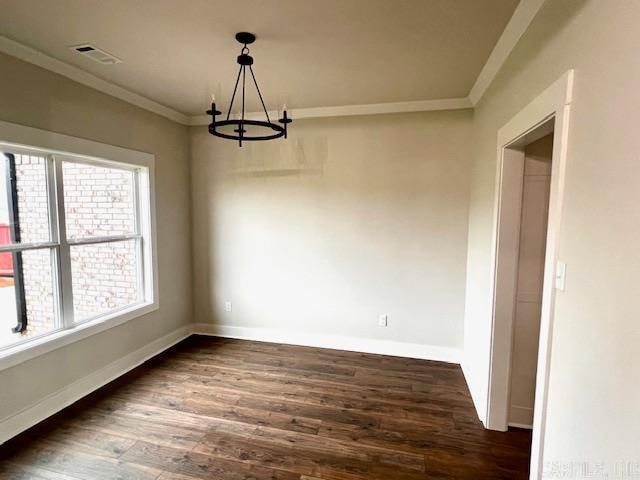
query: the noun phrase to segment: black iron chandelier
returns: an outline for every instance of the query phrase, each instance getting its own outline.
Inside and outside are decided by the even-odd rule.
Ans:
[[[215,97],[212,96],[211,109],[205,113],[212,116],[212,121],[209,125],[208,130],[212,135],[226,139],[238,141],[241,148],[243,141],[262,141],[276,139],[282,137],[287,138],[287,125],[293,121],[287,116],[286,104],[283,108],[282,118],[278,119],[278,123],[272,122],[266,107],[252,68],[254,58],[249,55],[249,49],[247,45],[252,44],[257,39],[254,34],[247,32],[238,32],[235,37],[237,41],[244,45],[236,61],[240,66],[228,111],[225,119],[216,121],[216,116],[223,113],[216,109]],[[267,121],[245,118],[245,100],[247,67],[252,78]],[[231,114],[241,76],[242,78],[242,106],[240,118],[232,119]],[[269,129],[261,134],[247,134],[246,126]],[[233,133],[223,133],[219,128],[233,126]]]

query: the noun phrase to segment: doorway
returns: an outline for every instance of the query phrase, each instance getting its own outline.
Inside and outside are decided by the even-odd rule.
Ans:
[[[551,116],[502,147],[501,152],[502,165],[499,172],[497,213],[495,239],[492,357],[490,377],[487,428],[505,431],[509,425],[532,428],[533,420],[543,295],[545,284],[543,278],[555,263],[546,258],[547,251],[548,215],[552,178],[555,117]]]
[[[509,392],[508,426],[532,429],[533,421],[542,300],[551,172],[553,148],[553,132],[523,147],[524,161],[520,215],[517,264],[516,269]]]
[[[561,221],[574,71],[569,70],[517,114],[498,131],[496,184],[494,215],[493,246],[491,264],[491,330],[485,425],[488,429],[504,431],[512,424],[522,423],[515,420],[515,414],[526,415],[525,421],[533,417],[530,479],[542,479],[548,390],[551,365],[554,308],[557,291],[564,288],[565,266],[558,257],[558,243]],[[524,198],[527,146],[531,156],[536,148],[544,148],[546,157],[551,148],[549,185],[546,191],[539,188],[535,196],[548,199],[544,209],[538,208],[537,227],[546,226],[545,234],[538,228],[532,237],[545,238],[536,244],[545,250],[523,261],[538,262],[541,256],[545,260],[532,269],[538,273],[531,276],[539,287],[533,296],[523,295],[524,303],[534,304],[535,313],[525,313],[521,317],[536,319],[529,324],[525,320],[517,319],[518,293],[531,293],[519,283],[522,212]],[[512,372],[513,368],[527,372],[525,380],[527,396],[512,396]],[[522,336],[534,337],[522,351],[526,360],[514,360],[514,348],[522,347]],[[516,412],[511,408],[513,399],[525,403],[523,411]],[[516,320],[526,324],[525,333],[516,328]],[[532,352],[537,347],[534,375],[531,368],[535,356]]]

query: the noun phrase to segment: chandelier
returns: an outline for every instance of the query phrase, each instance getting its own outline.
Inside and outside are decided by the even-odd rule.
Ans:
[[[215,120],[222,112],[216,109],[215,96],[212,95],[211,109],[207,110],[207,114],[212,116],[212,122],[208,127],[209,133],[220,138],[238,141],[241,148],[243,141],[262,141],[276,139],[282,137],[287,138],[287,125],[293,121],[287,116],[286,104],[283,108],[282,118],[278,119],[278,123],[272,122],[266,107],[252,68],[253,62],[253,57],[249,55],[250,49],[246,46],[256,41],[255,34],[245,32],[238,32],[235,37],[238,42],[244,46],[237,58],[237,62],[240,66],[228,111],[224,120]],[[254,84],[264,112],[266,120],[246,119],[245,102],[247,67]],[[241,98],[242,108],[238,118],[231,118],[231,113],[241,79],[242,78]],[[250,130],[263,129],[261,133],[247,133],[247,127],[254,127]],[[220,127],[227,127],[227,132],[220,131]],[[229,132],[231,126],[234,133]]]

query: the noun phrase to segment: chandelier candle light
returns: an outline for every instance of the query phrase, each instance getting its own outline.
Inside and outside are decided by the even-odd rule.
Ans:
[[[244,45],[236,61],[240,66],[230,104],[225,120],[216,120],[216,116],[223,113],[216,109],[215,96],[212,95],[211,109],[205,113],[212,116],[212,122],[208,127],[209,133],[218,137],[238,141],[241,148],[243,141],[259,141],[276,139],[282,137],[287,138],[287,125],[292,122],[287,113],[286,105],[283,106],[282,118],[278,119],[276,124],[270,118],[252,68],[253,62],[253,57],[249,55],[249,49],[247,45],[251,44],[257,39],[254,34],[246,32],[238,32],[235,37],[237,41]],[[245,109],[246,73],[247,67],[252,78],[267,121],[247,119]],[[242,106],[240,118],[231,119],[231,113],[241,77],[242,77]],[[247,135],[247,126],[270,129],[262,135]],[[232,126],[234,134],[221,132],[218,128]]]

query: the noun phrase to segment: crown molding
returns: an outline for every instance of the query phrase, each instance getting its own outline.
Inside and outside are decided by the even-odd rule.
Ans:
[[[8,38],[0,35],[0,52],[2,52],[66,77],[72,80],[144,109],[165,117],[176,122],[187,125],[189,121],[188,116],[131,91],[121,87],[44,53]]]
[[[473,108],[480,100],[514,48],[537,14],[547,0],[521,0],[477,78],[475,83],[467,97],[418,101],[336,106],[293,109],[290,114],[296,119],[417,112],[463,109]],[[114,97],[184,125],[196,126],[211,123],[207,115],[189,116],[96,76],[85,71],[4,36],[0,35],[0,51],[61,75]],[[247,118],[257,118],[261,112],[247,113]],[[279,113],[272,111],[270,115],[276,118]]]
[[[74,66],[4,36],[0,35],[0,52],[2,52],[66,77],[72,80],[184,125],[206,125],[210,123],[210,118],[206,115],[190,117],[182,113],[160,104],[150,99],[107,81]],[[472,108],[471,102],[466,98],[459,98],[372,104],[305,108],[291,110],[296,119],[362,115],[369,115],[414,112],[461,109]],[[247,113],[247,118],[258,118],[262,112]],[[278,111],[270,111],[270,116],[277,119]]]
[[[463,98],[457,98],[402,102],[336,106],[293,109],[289,110],[292,119],[298,119],[370,115],[447,110],[468,109],[473,107],[468,97]],[[212,121],[209,115],[191,116],[188,124],[193,126],[206,125]],[[251,119],[264,118],[264,112],[252,112],[246,114],[246,118]],[[280,113],[276,111],[269,111],[269,116],[276,119]]]
[[[513,50],[520,39],[547,0],[521,0],[518,5],[477,78],[475,83],[470,92],[468,97],[474,107],[480,100]]]

